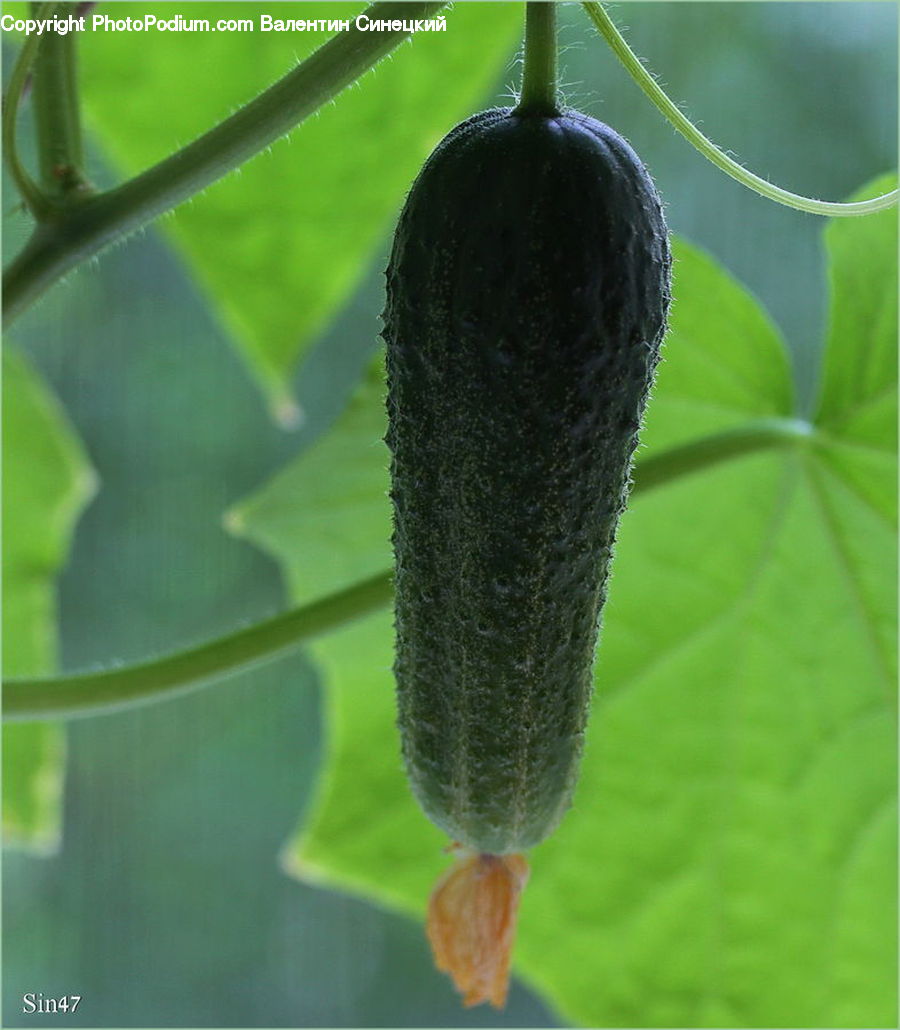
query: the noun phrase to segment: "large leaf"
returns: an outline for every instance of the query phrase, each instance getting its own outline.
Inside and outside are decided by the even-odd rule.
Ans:
[[[94,488],[94,476],[81,447],[54,397],[20,354],[6,347],[3,358],[3,673],[10,676],[51,672],[56,663],[56,610],[55,577],[67,557],[73,526]],[[62,728],[48,723],[3,726],[3,826],[5,840],[52,848],[58,833],[63,744]]]
[[[364,80],[365,89],[349,89],[292,136],[206,192],[198,202],[183,206],[166,224],[284,416],[292,411],[287,388],[298,358],[354,287],[422,162],[439,138],[480,101],[506,61],[521,24],[521,11],[516,4],[461,4],[448,14],[446,32],[422,32]],[[143,33],[138,48],[132,33],[98,32],[84,36],[83,91],[89,123],[125,173],[136,173],[197,135],[280,76],[329,37],[328,32],[255,32]],[[264,13],[279,18],[353,18],[362,4],[248,5],[197,3],[178,8],[185,19],[251,18],[256,26]],[[129,4],[128,15],[172,14],[167,4]]]
[[[567,1017],[592,1025],[890,1025],[895,1018],[894,667],[895,542],[889,507],[897,483],[888,405],[895,394],[894,330],[884,312],[895,305],[896,220],[891,213],[834,225],[827,236],[834,297],[827,369],[815,436],[787,451],[746,456],[635,498],[622,526],[598,664],[595,710],[574,808],[553,838],[537,849],[522,912],[517,970],[542,989]],[[392,700],[390,615],[385,612],[321,642],[314,648],[331,685],[329,766],[321,780],[317,809],[295,839],[290,860],[298,875],[346,884],[410,911],[422,911],[442,838],[418,812],[402,779]],[[682,244],[677,251],[674,319],[645,435],[650,451],[756,417],[791,413],[791,382],[777,333],[753,300],[708,259]],[[360,499],[355,495],[333,512],[341,466],[317,465],[314,450],[241,511],[243,530],[281,559],[297,596],[308,596],[307,565],[328,509],[339,522]],[[335,459],[353,441],[383,467],[374,397],[371,422],[350,413],[321,445]],[[358,528],[341,552],[340,571],[369,568],[384,539]],[[383,524],[384,514],[373,492],[361,509]],[[278,503],[297,505],[292,523]],[[850,272],[867,287],[853,289]]]
[[[896,519],[896,493],[891,472],[897,441],[897,393],[894,385],[897,357],[897,282],[895,241],[883,228],[891,214],[879,219],[864,219],[850,226],[843,222],[832,223],[825,234],[830,257],[831,301],[829,337],[816,422],[829,435],[830,448],[822,454],[823,460],[886,519]],[[891,179],[883,179],[878,185],[890,188]],[[860,260],[860,252],[865,252],[866,260]]]
[[[391,563],[387,454],[382,442],[385,424],[383,356],[379,353],[333,430],[316,446],[306,452],[249,499],[233,508],[224,519],[228,529],[237,535],[249,534],[255,543],[288,564],[293,599],[306,600],[326,590],[338,590],[388,567]]]

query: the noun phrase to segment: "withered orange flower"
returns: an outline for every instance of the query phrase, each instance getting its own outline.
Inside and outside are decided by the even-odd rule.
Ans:
[[[440,879],[430,897],[427,924],[427,931],[437,968],[450,974],[467,1007],[488,1001],[497,1008],[503,1008],[507,995],[511,953],[514,941],[519,898],[530,874],[525,856],[481,854],[456,846],[456,863]]]

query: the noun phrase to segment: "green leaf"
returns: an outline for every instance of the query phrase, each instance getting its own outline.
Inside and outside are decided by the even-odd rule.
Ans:
[[[861,403],[880,413],[896,392],[891,321],[871,314],[895,303],[896,218],[889,212],[829,229],[834,319],[816,433],[787,450],[746,455],[637,496],[623,520],[597,666],[594,711],[575,805],[554,837],[535,850],[521,914],[516,969],[575,1023],[613,1026],[893,1025],[896,1014],[894,654],[896,547],[893,525],[897,470],[887,418],[865,419],[865,447],[856,413]],[[393,706],[391,617],[387,612],[324,640],[313,648],[329,688],[329,758],[312,815],[294,839],[288,862],[299,877],[342,885],[419,914],[440,867],[441,836],[418,811],[403,778]],[[644,433],[650,453],[755,418],[792,413],[791,384],[780,336],[752,299],[709,259],[680,243],[677,253],[673,325]],[[241,510],[243,531],[279,557],[300,595],[308,588],[303,565],[325,538],[309,533],[314,523],[344,522],[359,499],[352,491],[335,507],[344,473],[339,456],[363,418],[347,415],[319,446],[334,463],[308,455]],[[384,529],[355,528],[340,549],[340,576],[369,568],[387,533],[383,509],[369,493],[363,510]],[[373,421],[358,440],[350,477],[361,483],[359,461],[379,433]],[[868,285],[864,295],[848,282],[850,272]]]
[[[20,354],[8,347],[3,351],[3,673],[10,676],[50,673],[56,664],[55,578],[67,557],[74,525],[94,490],[94,475],[58,403]],[[51,723],[3,726],[3,827],[6,840],[43,848],[53,847],[58,835],[64,741],[61,728]]]
[[[896,220],[896,212],[888,212],[880,217],[831,221],[825,233],[831,294],[829,335],[816,422],[837,430],[844,440],[865,443],[888,450],[896,443],[897,396],[891,385],[896,381],[897,353],[897,263],[895,242],[885,226]],[[884,176],[853,199],[862,199],[896,187],[896,176]]]
[[[728,429],[757,417],[790,416],[794,404],[788,357],[778,329],[752,296],[719,268],[712,258],[676,239],[673,246],[673,271],[675,286],[661,368],[638,455],[682,444],[694,438]],[[722,341],[713,349],[712,340]]]
[[[257,493],[228,512],[224,524],[234,535],[249,535],[253,542],[282,562],[289,580],[292,599],[298,602],[310,600],[327,591],[338,590],[391,566],[388,456],[382,440],[385,428],[383,355],[378,354],[336,425],[317,446],[305,452]]]
[[[823,457],[845,483],[888,519],[896,519],[896,496],[891,473],[897,442],[897,394],[893,386],[897,373],[897,271],[896,248],[890,234],[884,231],[884,222],[897,216],[888,212],[881,220],[864,218],[849,224],[838,220],[829,225],[825,235],[830,261],[831,304],[830,330],[816,422],[831,435],[832,446]],[[895,188],[896,176],[885,176],[857,197],[873,196],[872,190]]]
[[[515,4],[458,5],[447,14],[447,31],[419,33],[364,80],[364,89],[349,89],[280,144],[213,188],[165,222],[283,417],[290,418],[289,382],[299,358],[358,282],[422,162],[441,136],[479,103],[505,63],[521,27],[521,11]],[[146,32],[141,38],[142,61],[135,63],[133,33],[90,32],[84,40],[83,89],[89,125],[124,172],[133,175],[196,136],[268,85],[330,36],[316,32],[257,32],[182,33]],[[184,19],[250,16],[258,26],[260,17],[353,18],[362,5],[305,4],[296,9],[273,3],[239,9],[227,4],[195,3],[178,8]],[[132,4],[127,14],[163,13],[157,4]]]

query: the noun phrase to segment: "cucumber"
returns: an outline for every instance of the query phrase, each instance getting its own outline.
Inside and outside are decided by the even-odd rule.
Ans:
[[[661,204],[651,179],[631,147],[608,126],[572,110],[554,116],[497,108],[475,115],[456,127],[434,150],[408,195],[392,244],[384,317],[396,572],[396,676],[403,754],[412,788],[427,815],[454,840],[477,854],[508,855],[529,849],[550,834],[571,802],[591,694],[593,661],[616,529],[627,498],[631,462],[664,331],[669,298],[670,253]]]

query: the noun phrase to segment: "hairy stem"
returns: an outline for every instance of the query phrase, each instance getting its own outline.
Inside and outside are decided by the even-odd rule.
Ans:
[[[4,684],[3,713],[4,720],[40,720],[89,716],[170,697],[278,657],[304,641],[334,629],[389,603],[392,597],[392,573],[387,571],[328,597],[199,646],[155,660],[110,670],[42,679],[11,679]],[[752,452],[796,444],[815,435],[811,424],[795,419],[761,419],[669,450],[637,463],[633,494],[644,493],[684,476]]]
[[[51,30],[41,35],[32,70],[32,104],[34,112],[38,156],[42,188],[46,195],[57,202],[63,200],[74,191],[83,189],[81,124],[76,69],[76,33],[70,32],[61,35]],[[48,10],[63,17],[75,9],[75,5],[33,4],[32,8],[36,18],[45,17]]]
[[[740,165],[707,138],[678,108],[662,89],[627,44],[599,2],[595,0],[583,0],[583,6],[595,26],[639,87],[676,130],[681,134],[707,159],[738,182],[761,195],[782,204],[805,212],[829,216],[856,216],[870,214],[897,204],[899,191],[895,190],[864,201],[843,203],[818,200],[793,193],[771,183]]]
[[[46,232],[41,227],[9,267],[3,282],[3,322],[8,325],[51,285],[89,257],[209,186],[273,143],[374,66],[410,35],[406,30],[362,31],[354,26],[331,39],[287,75],[203,136],[128,182],[108,192],[90,197],[77,205]],[[414,20],[432,15],[444,6],[447,0],[381,0],[366,11],[369,19]]]
[[[558,114],[557,97],[557,18],[556,3],[551,0],[528,0],[526,7],[525,49],[521,96],[517,108],[517,112],[550,115]]]

